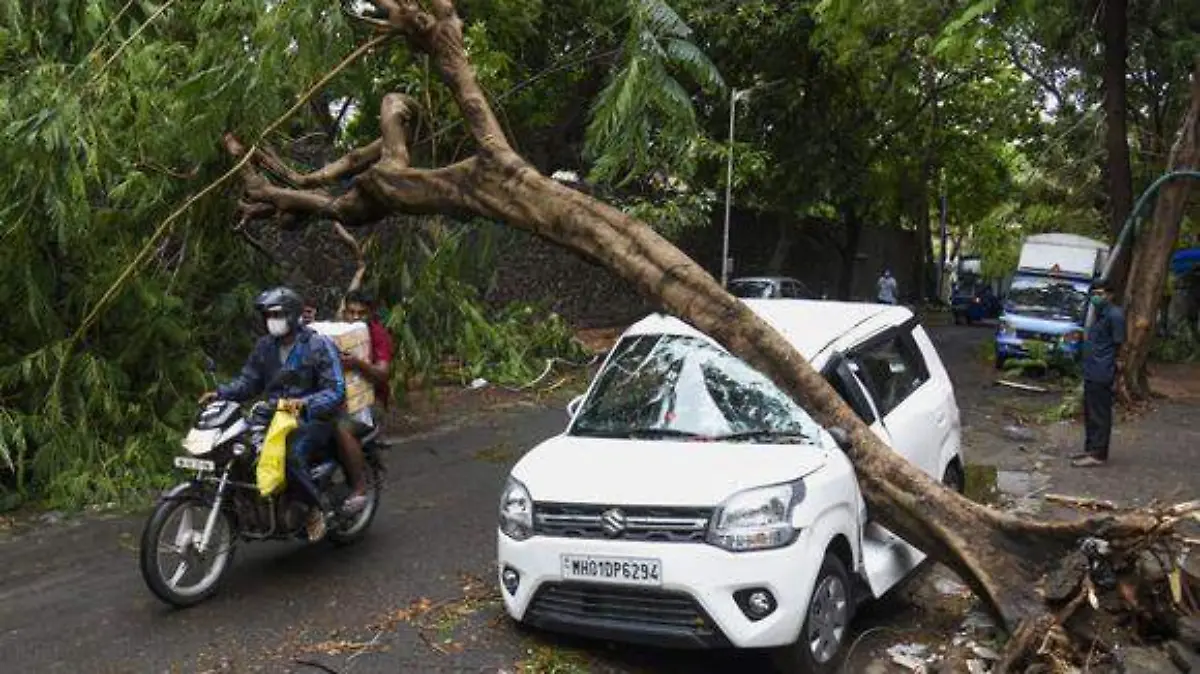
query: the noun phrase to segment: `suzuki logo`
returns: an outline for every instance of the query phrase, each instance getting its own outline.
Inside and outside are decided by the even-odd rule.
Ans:
[[[602,513],[601,518],[601,524],[605,535],[611,538],[616,538],[623,534],[626,530],[627,522],[625,514],[619,508],[613,508]]]

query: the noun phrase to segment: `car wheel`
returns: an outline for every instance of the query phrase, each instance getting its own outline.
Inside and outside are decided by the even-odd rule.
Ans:
[[[852,588],[848,574],[842,561],[832,553],[827,551],[813,589],[800,635],[795,643],[778,651],[775,658],[777,670],[789,674],[833,674],[841,671],[842,663],[846,656],[847,644],[853,610]]]
[[[960,494],[965,493],[965,475],[962,469],[957,462],[952,461],[946,468],[942,481],[945,486]]]

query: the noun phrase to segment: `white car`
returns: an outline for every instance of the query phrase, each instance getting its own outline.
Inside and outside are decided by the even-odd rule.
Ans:
[[[507,612],[516,620],[544,629],[660,646],[774,648],[792,670],[832,673],[844,655],[849,624],[858,602],[882,595],[923,561],[923,554],[869,519],[851,464],[834,438],[847,439],[841,428],[828,432],[764,376],[683,322],[655,314],[630,327],[615,345],[585,396],[571,402],[568,430],[531,450],[514,467],[500,497],[497,568]],[[775,328],[824,375],[882,439],[910,461],[960,491],[964,481],[959,414],[950,380],[929,337],[908,309],[893,306],[801,300],[747,300],[747,305]]]

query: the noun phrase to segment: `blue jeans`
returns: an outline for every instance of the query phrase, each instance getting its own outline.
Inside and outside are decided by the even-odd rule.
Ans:
[[[313,505],[322,506],[324,500],[311,477],[310,470],[310,458],[313,452],[332,442],[334,425],[328,421],[310,421],[301,425],[290,437],[287,472],[289,480],[300,486],[306,499]]]

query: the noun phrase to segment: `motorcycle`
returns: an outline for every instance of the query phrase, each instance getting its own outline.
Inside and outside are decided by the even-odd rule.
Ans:
[[[290,481],[282,492],[272,497],[261,497],[256,482],[256,465],[273,409],[260,401],[246,415],[237,402],[216,400],[206,405],[182,443],[186,454],[173,458],[175,467],[194,473],[193,477],[164,493],[143,528],[139,556],[142,575],[149,588],[160,600],[178,607],[192,606],[214,595],[231,563],[236,542],[307,539],[306,527],[309,504],[300,494],[301,488]],[[348,545],[364,537],[379,508],[383,469],[380,453],[385,446],[379,439],[377,427],[361,436],[367,472],[367,500],[363,509],[352,515],[342,515],[340,507],[352,491],[337,456],[336,439],[312,453],[308,468],[313,481],[338,514],[328,521],[326,537],[336,545]]]

